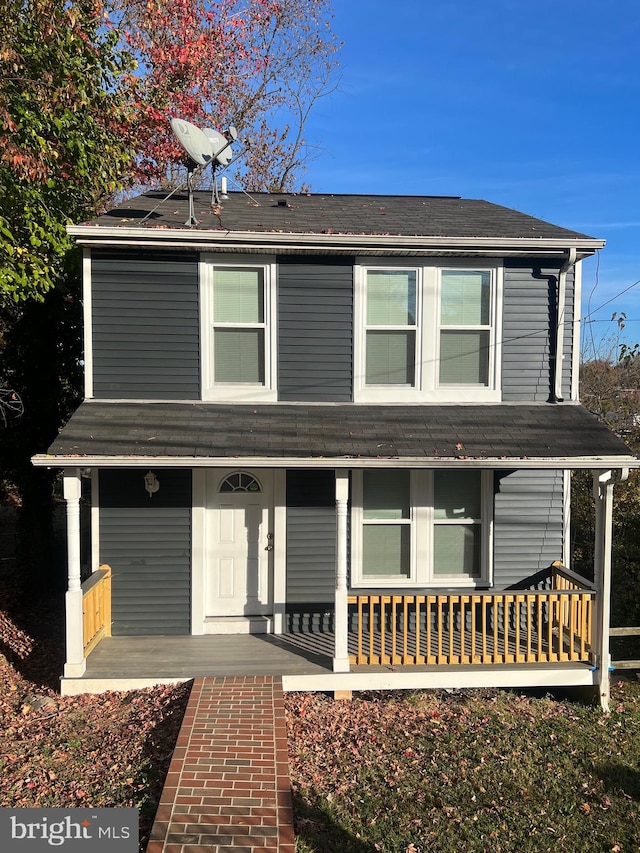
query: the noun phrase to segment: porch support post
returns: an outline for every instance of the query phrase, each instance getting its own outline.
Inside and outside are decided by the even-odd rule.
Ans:
[[[79,469],[65,469],[63,478],[64,488],[64,498],[66,503],[67,538],[68,584],[65,600],[66,628],[66,661],[64,669],[64,677],[79,677],[84,674],[86,667],[86,660],[84,656],[83,627],[83,595],[81,587],[80,526],[80,512],[81,480]]]
[[[335,614],[334,618],[335,636],[335,644],[333,664],[333,672],[348,672],[350,668],[348,649],[347,558],[347,514],[349,485],[348,472],[336,470],[336,563],[335,586]]]
[[[603,710],[608,712],[610,693],[610,615],[611,583],[613,490],[615,479],[624,480],[628,475],[628,469],[615,474],[610,471],[593,471],[593,484],[595,507],[594,577],[596,593],[596,618],[594,626],[593,644],[598,670],[598,686],[600,703]]]

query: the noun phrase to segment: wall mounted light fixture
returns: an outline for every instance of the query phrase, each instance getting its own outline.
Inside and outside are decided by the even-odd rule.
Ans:
[[[144,477],[145,488],[148,493],[151,499],[152,495],[158,491],[160,486],[159,482],[155,474],[150,470]]]

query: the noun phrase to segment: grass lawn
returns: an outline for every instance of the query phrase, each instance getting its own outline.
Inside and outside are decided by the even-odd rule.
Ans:
[[[363,853],[368,850],[406,853],[512,853],[544,851],[638,853],[640,844],[640,685],[628,682],[614,686],[611,715],[578,703],[499,692],[373,694],[339,702],[316,694],[292,694],[287,697],[291,778],[294,792],[299,853]]]

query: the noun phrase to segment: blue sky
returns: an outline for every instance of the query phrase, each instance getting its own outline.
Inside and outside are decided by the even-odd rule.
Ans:
[[[483,198],[608,241],[598,263],[591,259],[583,265],[584,314],[592,291],[590,308],[596,308],[640,278],[640,1],[620,0],[610,4],[594,0],[390,0],[334,0],[334,30],[345,45],[340,55],[341,82],[336,92],[317,103],[307,128],[306,138],[318,145],[318,157],[309,164],[308,179],[314,192],[427,194]],[[629,341],[640,341],[640,284],[593,315],[596,340],[615,331],[609,321],[614,310],[627,312],[625,335]]]

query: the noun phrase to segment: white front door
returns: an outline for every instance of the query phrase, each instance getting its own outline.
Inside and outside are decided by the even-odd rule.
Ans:
[[[206,523],[205,592],[205,618],[264,615],[270,613],[273,537],[270,525],[272,513],[272,484],[270,472],[214,470],[208,473]]]

